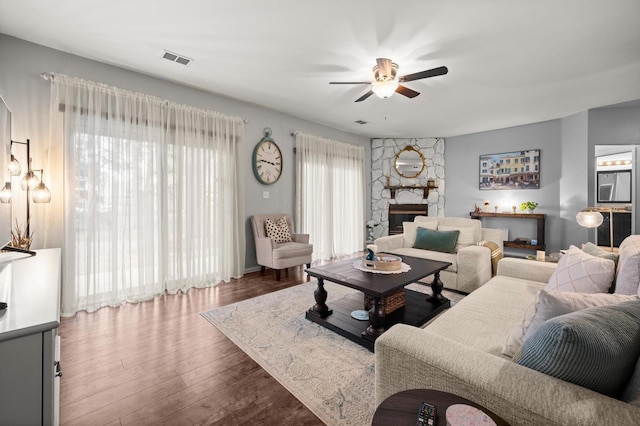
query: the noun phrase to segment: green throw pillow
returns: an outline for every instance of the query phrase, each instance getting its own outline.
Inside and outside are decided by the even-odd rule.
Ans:
[[[627,384],[633,372],[640,353],[640,300],[634,300],[613,305],[588,308],[553,318],[545,322],[534,335],[524,342],[520,353],[516,354],[514,361],[524,366],[612,397],[619,397]]]
[[[459,234],[459,230],[447,231],[436,231],[421,227],[417,227],[416,238],[413,248],[423,249],[449,253],[454,253]]]

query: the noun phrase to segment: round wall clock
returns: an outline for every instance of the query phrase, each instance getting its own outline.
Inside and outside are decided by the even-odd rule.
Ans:
[[[280,177],[282,172],[282,155],[278,146],[271,137],[271,129],[267,128],[265,131],[265,135],[259,143],[254,148],[252,161],[254,173],[258,181],[266,185],[274,184]]]

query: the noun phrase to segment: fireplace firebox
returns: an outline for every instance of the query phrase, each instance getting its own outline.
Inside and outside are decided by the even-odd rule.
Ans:
[[[403,222],[412,222],[416,216],[428,216],[428,204],[389,204],[388,220],[389,224],[389,235],[399,234],[403,233]]]

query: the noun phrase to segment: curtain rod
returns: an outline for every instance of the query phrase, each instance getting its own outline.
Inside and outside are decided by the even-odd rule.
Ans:
[[[55,76],[55,73],[51,72],[43,72],[40,74],[41,78],[42,78],[47,81],[52,80],[54,80]],[[242,119],[242,121],[244,124],[248,124],[250,122],[246,119]]]

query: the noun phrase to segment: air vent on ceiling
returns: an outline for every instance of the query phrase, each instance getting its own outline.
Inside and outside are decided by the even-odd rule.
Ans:
[[[192,59],[183,56],[169,51],[165,50],[165,52],[163,56],[162,56],[164,59],[184,65],[189,65],[192,60]]]

